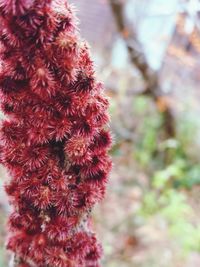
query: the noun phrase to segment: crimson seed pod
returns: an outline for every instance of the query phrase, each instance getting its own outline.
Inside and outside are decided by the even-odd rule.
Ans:
[[[79,35],[73,10],[65,0],[0,0],[0,100],[1,108],[6,116],[0,127],[0,161],[8,170],[11,178],[5,187],[14,210],[9,219],[9,236],[7,244],[7,248],[14,252],[14,267],[99,267],[102,250],[91,228],[90,213],[94,205],[104,197],[108,175],[111,168],[111,161],[108,155],[108,151],[111,145],[111,139],[108,127],[109,118],[107,113],[108,101],[105,96],[103,86],[96,78],[93,65],[87,44]]]

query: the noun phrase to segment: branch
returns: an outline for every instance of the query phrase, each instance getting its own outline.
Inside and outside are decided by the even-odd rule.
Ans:
[[[120,34],[124,41],[128,51],[130,60],[134,66],[138,69],[142,76],[146,84],[146,87],[143,93],[149,95],[153,100],[156,104],[157,107],[161,96],[162,97],[164,95],[159,81],[159,73],[155,72],[150,66],[142,49],[142,46],[139,41],[135,32],[131,29],[127,27],[124,16],[124,7],[123,0],[108,0],[110,4],[117,28]],[[175,123],[173,114],[170,106],[166,105],[165,109],[166,110],[162,111],[163,117],[163,127],[165,134],[165,138],[175,138]]]
[[[141,48],[142,48],[142,46],[137,38],[135,33],[127,27],[124,18],[124,6],[122,2],[123,1],[115,0],[109,0],[112,11],[117,27],[118,30],[121,36],[124,40],[129,54],[130,59],[133,65],[137,66],[136,67],[140,72],[146,84],[145,94],[146,93],[150,93],[154,92],[158,90],[159,86],[158,74],[150,67],[148,63],[144,53]]]

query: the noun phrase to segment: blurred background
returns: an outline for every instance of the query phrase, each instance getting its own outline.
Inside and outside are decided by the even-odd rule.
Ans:
[[[105,82],[107,94],[110,98],[111,129],[114,137],[114,143],[111,153],[114,164],[105,201],[94,210],[94,227],[103,243],[105,255],[103,261],[103,267],[200,267],[200,127],[200,7],[200,0],[70,0],[76,5],[77,15],[80,21],[81,34],[90,44],[99,79]],[[5,231],[5,223],[9,209],[7,201],[2,189],[0,194],[0,246],[0,267],[7,267],[4,245]],[[1,183],[6,180],[5,170],[1,169]]]

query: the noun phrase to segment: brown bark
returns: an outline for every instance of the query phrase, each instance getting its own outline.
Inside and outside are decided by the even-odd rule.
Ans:
[[[156,104],[156,107],[160,98],[165,94],[163,94],[159,79],[159,73],[155,72],[149,65],[146,58],[141,45],[136,35],[131,28],[127,26],[124,16],[124,6],[122,0],[108,0],[110,4],[117,28],[126,45],[131,63],[138,69],[146,85],[143,94],[146,94],[150,96]],[[163,127],[166,139],[169,138],[174,138],[176,133],[175,128],[175,123],[173,114],[170,106],[166,104],[164,110],[162,110],[163,118]]]

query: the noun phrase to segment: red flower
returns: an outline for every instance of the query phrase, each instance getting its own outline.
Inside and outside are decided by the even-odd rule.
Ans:
[[[53,219],[47,224],[45,231],[46,231],[48,240],[53,244],[58,244],[65,245],[70,236],[72,236],[78,223],[78,218],[76,217],[67,217],[69,218],[63,217],[57,217]]]
[[[73,267],[75,266],[80,267],[77,264],[77,262],[69,258],[68,257],[66,253],[62,247],[50,247],[46,249],[46,262],[45,262],[48,266],[65,267]]]
[[[13,15],[17,15],[25,13],[26,10],[32,6],[33,0],[4,0],[0,0],[0,6],[6,14],[8,13],[12,13]]]
[[[97,261],[101,255],[102,251],[101,247],[97,242],[96,237],[92,234],[87,234],[83,232],[77,232],[72,239],[68,241],[68,243],[66,247],[66,251],[68,252],[69,257],[71,257],[75,259],[79,262],[84,264],[85,260],[87,261],[88,260],[93,261],[93,263]]]
[[[21,162],[27,170],[33,171],[41,167],[47,162],[49,155],[49,150],[47,146],[25,146],[21,156]]]
[[[26,263],[20,263],[16,266],[19,267],[30,267],[30,265]]]
[[[20,257],[27,258],[27,257],[29,253],[29,249],[31,240],[31,236],[27,234],[26,233],[21,231],[16,233],[12,236],[10,238],[7,244],[7,248],[13,251]]]
[[[21,141],[21,142],[25,141],[25,137],[23,129],[23,125],[21,125],[15,121],[4,121],[2,126],[1,129],[1,140],[2,140],[4,144],[10,145],[11,143],[14,144],[18,142],[20,137]]]
[[[70,189],[70,185],[68,189],[69,190],[67,190],[60,192],[54,194],[54,205],[59,215],[66,216],[73,215],[78,213],[82,211],[85,207],[84,194],[82,193],[77,192],[76,187],[74,185],[72,189]]]
[[[65,151],[71,161],[72,162],[76,163],[83,161],[87,161],[91,159],[91,152],[89,149],[90,140],[91,139],[82,137],[80,134],[76,134],[78,135],[74,135],[68,140],[67,141],[65,147]]]
[[[31,78],[30,82],[31,90],[42,98],[44,97],[44,99],[50,97],[55,96],[56,90],[58,86],[55,82],[54,79],[54,78],[50,71],[45,66],[41,67],[42,63],[38,64],[39,65],[41,66],[37,68]]]
[[[30,243],[29,249],[29,253],[27,258],[29,258],[33,260],[34,262],[40,266],[44,266],[45,263],[44,258],[44,251],[47,245],[47,241],[45,236],[42,233],[40,234],[35,235]]]
[[[57,267],[100,267],[100,261],[102,250],[90,228],[89,223],[91,210],[104,196],[108,177],[111,167],[111,161],[108,155],[108,151],[111,146],[111,137],[108,128],[109,117],[107,113],[108,101],[104,94],[103,85],[97,81],[89,51],[88,46],[81,38],[77,29],[76,19],[70,6],[65,0],[45,0],[41,1],[27,0],[0,0],[0,107],[8,118],[1,123],[0,132],[0,163],[4,164],[11,177],[5,188],[14,210],[9,219],[9,238],[7,248],[14,252],[17,267],[42,267],[46,266]]]
[[[26,210],[26,213],[22,214],[15,212],[12,213],[9,220],[9,224],[11,231],[15,231],[16,229],[20,230],[24,230],[24,229],[29,233],[35,233],[40,230],[41,225],[41,221],[42,220],[38,219],[38,213],[36,212],[31,212],[30,210]]]

